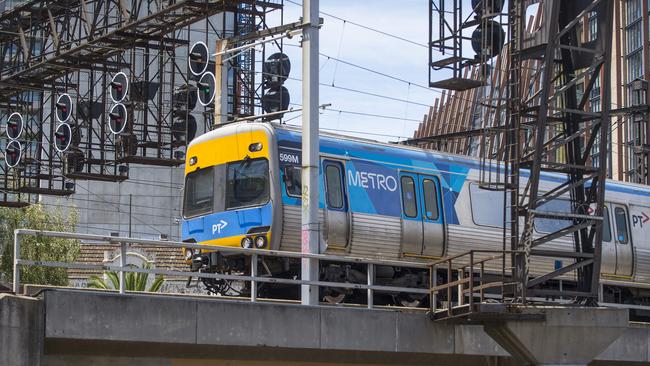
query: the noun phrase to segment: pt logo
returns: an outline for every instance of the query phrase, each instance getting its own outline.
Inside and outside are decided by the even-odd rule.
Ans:
[[[216,233],[221,234],[221,232],[228,224],[226,221],[222,220],[220,220],[220,222],[212,225],[212,233],[213,235]]]
[[[642,212],[641,215],[632,215],[632,222],[634,227],[638,226],[637,225],[641,228],[649,221],[650,221],[650,216],[649,216],[644,212]]]

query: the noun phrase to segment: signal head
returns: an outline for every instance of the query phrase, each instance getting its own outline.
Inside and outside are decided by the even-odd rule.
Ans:
[[[263,110],[267,113],[277,112],[288,109],[290,102],[290,96],[287,88],[283,86],[278,86],[280,87],[272,88],[266,91],[264,96],[261,98]],[[281,118],[281,116],[278,116],[274,118]]]
[[[109,128],[113,134],[119,134],[123,132],[126,127],[127,123],[127,112],[126,108],[123,104],[119,103],[114,105],[111,109],[109,113]]]
[[[22,147],[19,141],[15,140],[11,140],[6,147],[5,152],[5,161],[8,167],[12,168],[16,166],[20,162],[22,154]]]
[[[502,11],[504,3],[504,0],[472,0],[471,5],[477,17],[481,17],[484,14],[493,14],[495,16]]]
[[[216,80],[214,74],[210,72],[206,72],[208,73],[204,73],[197,84],[198,94],[198,98],[200,105],[207,106],[213,103],[215,97],[216,91]]]
[[[128,78],[125,73],[119,72],[111,78],[110,87],[110,96],[113,102],[118,103],[122,102],[126,97],[128,92],[129,86],[129,82]]]
[[[278,52],[269,56],[263,64],[263,73],[264,83],[266,87],[271,88],[282,85],[288,78],[291,68],[291,64],[289,58],[286,54]]]
[[[192,114],[188,114],[186,120],[185,116],[176,119],[172,126],[172,136],[174,141],[180,141],[184,140],[184,136],[186,136],[185,140],[187,144],[192,140],[193,140],[196,134],[197,126],[196,118]]]
[[[498,22],[491,20],[483,21],[477,27],[472,34],[471,41],[472,48],[476,52],[477,57],[484,56],[491,58],[499,54],[504,44],[506,35],[502,27]],[[482,44],[485,39],[486,44]]]
[[[14,112],[9,117],[7,121],[6,132],[8,137],[13,140],[18,139],[22,133],[24,127],[23,118],[20,113]]]
[[[55,133],[55,143],[54,145],[57,151],[62,152],[66,151],[69,147],[71,143],[72,137],[72,132],[71,127],[67,123],[63,123],[58,126]]]
[[[56,118],[58,122],[63,123],[67,122],[70,117],[71,117],[72,113],[72,100],[69,94],[65,93],[58,97],[55,108],[56,108]]]
[[[201,42],[195,42],[191,47],[189,51],[188,62],[189,67],[192,74],[199,76],[205,72],[207,68],[209,59],[209,52],[208,48],[205,43]]]

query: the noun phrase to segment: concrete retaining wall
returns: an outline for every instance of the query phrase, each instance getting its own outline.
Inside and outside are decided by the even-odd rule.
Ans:
[[[20,297],[7,294],[0,294],[0,365],[5,366],[39,366],[41,363],[41,356],[43,351],[44,319],[43,303],[37,299],[25,297]]]

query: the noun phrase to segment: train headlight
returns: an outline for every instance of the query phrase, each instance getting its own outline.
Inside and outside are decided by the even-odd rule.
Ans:
[[[188,260],[192,259],[192,256],[193,254],[191,249],[187,248],[186,250],[185,248],[185,252],[184,255],[186,260]]]
[[[264,145],[260,142],[258,142],[249,145],[249,151],[252,152],[257,152],[262,150],[263,146]]]
[[[243,237],[241,241],[241,247],[247,249],[248,249],[252,248],[253,242],[253,240],[249,237]]]
[[[267,240],[266,236],[257,236],[255,239],[255,244],[256,248],[261,249],[265,248],[267,244]]]

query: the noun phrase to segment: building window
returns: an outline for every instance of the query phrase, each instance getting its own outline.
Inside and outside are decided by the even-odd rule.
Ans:
[[[595,12],[590,12],[589,15],[588,22],[589,32],[588,37],[589,41],[593,41],[597,39],[597,16],[596,18],[597,13]]]

